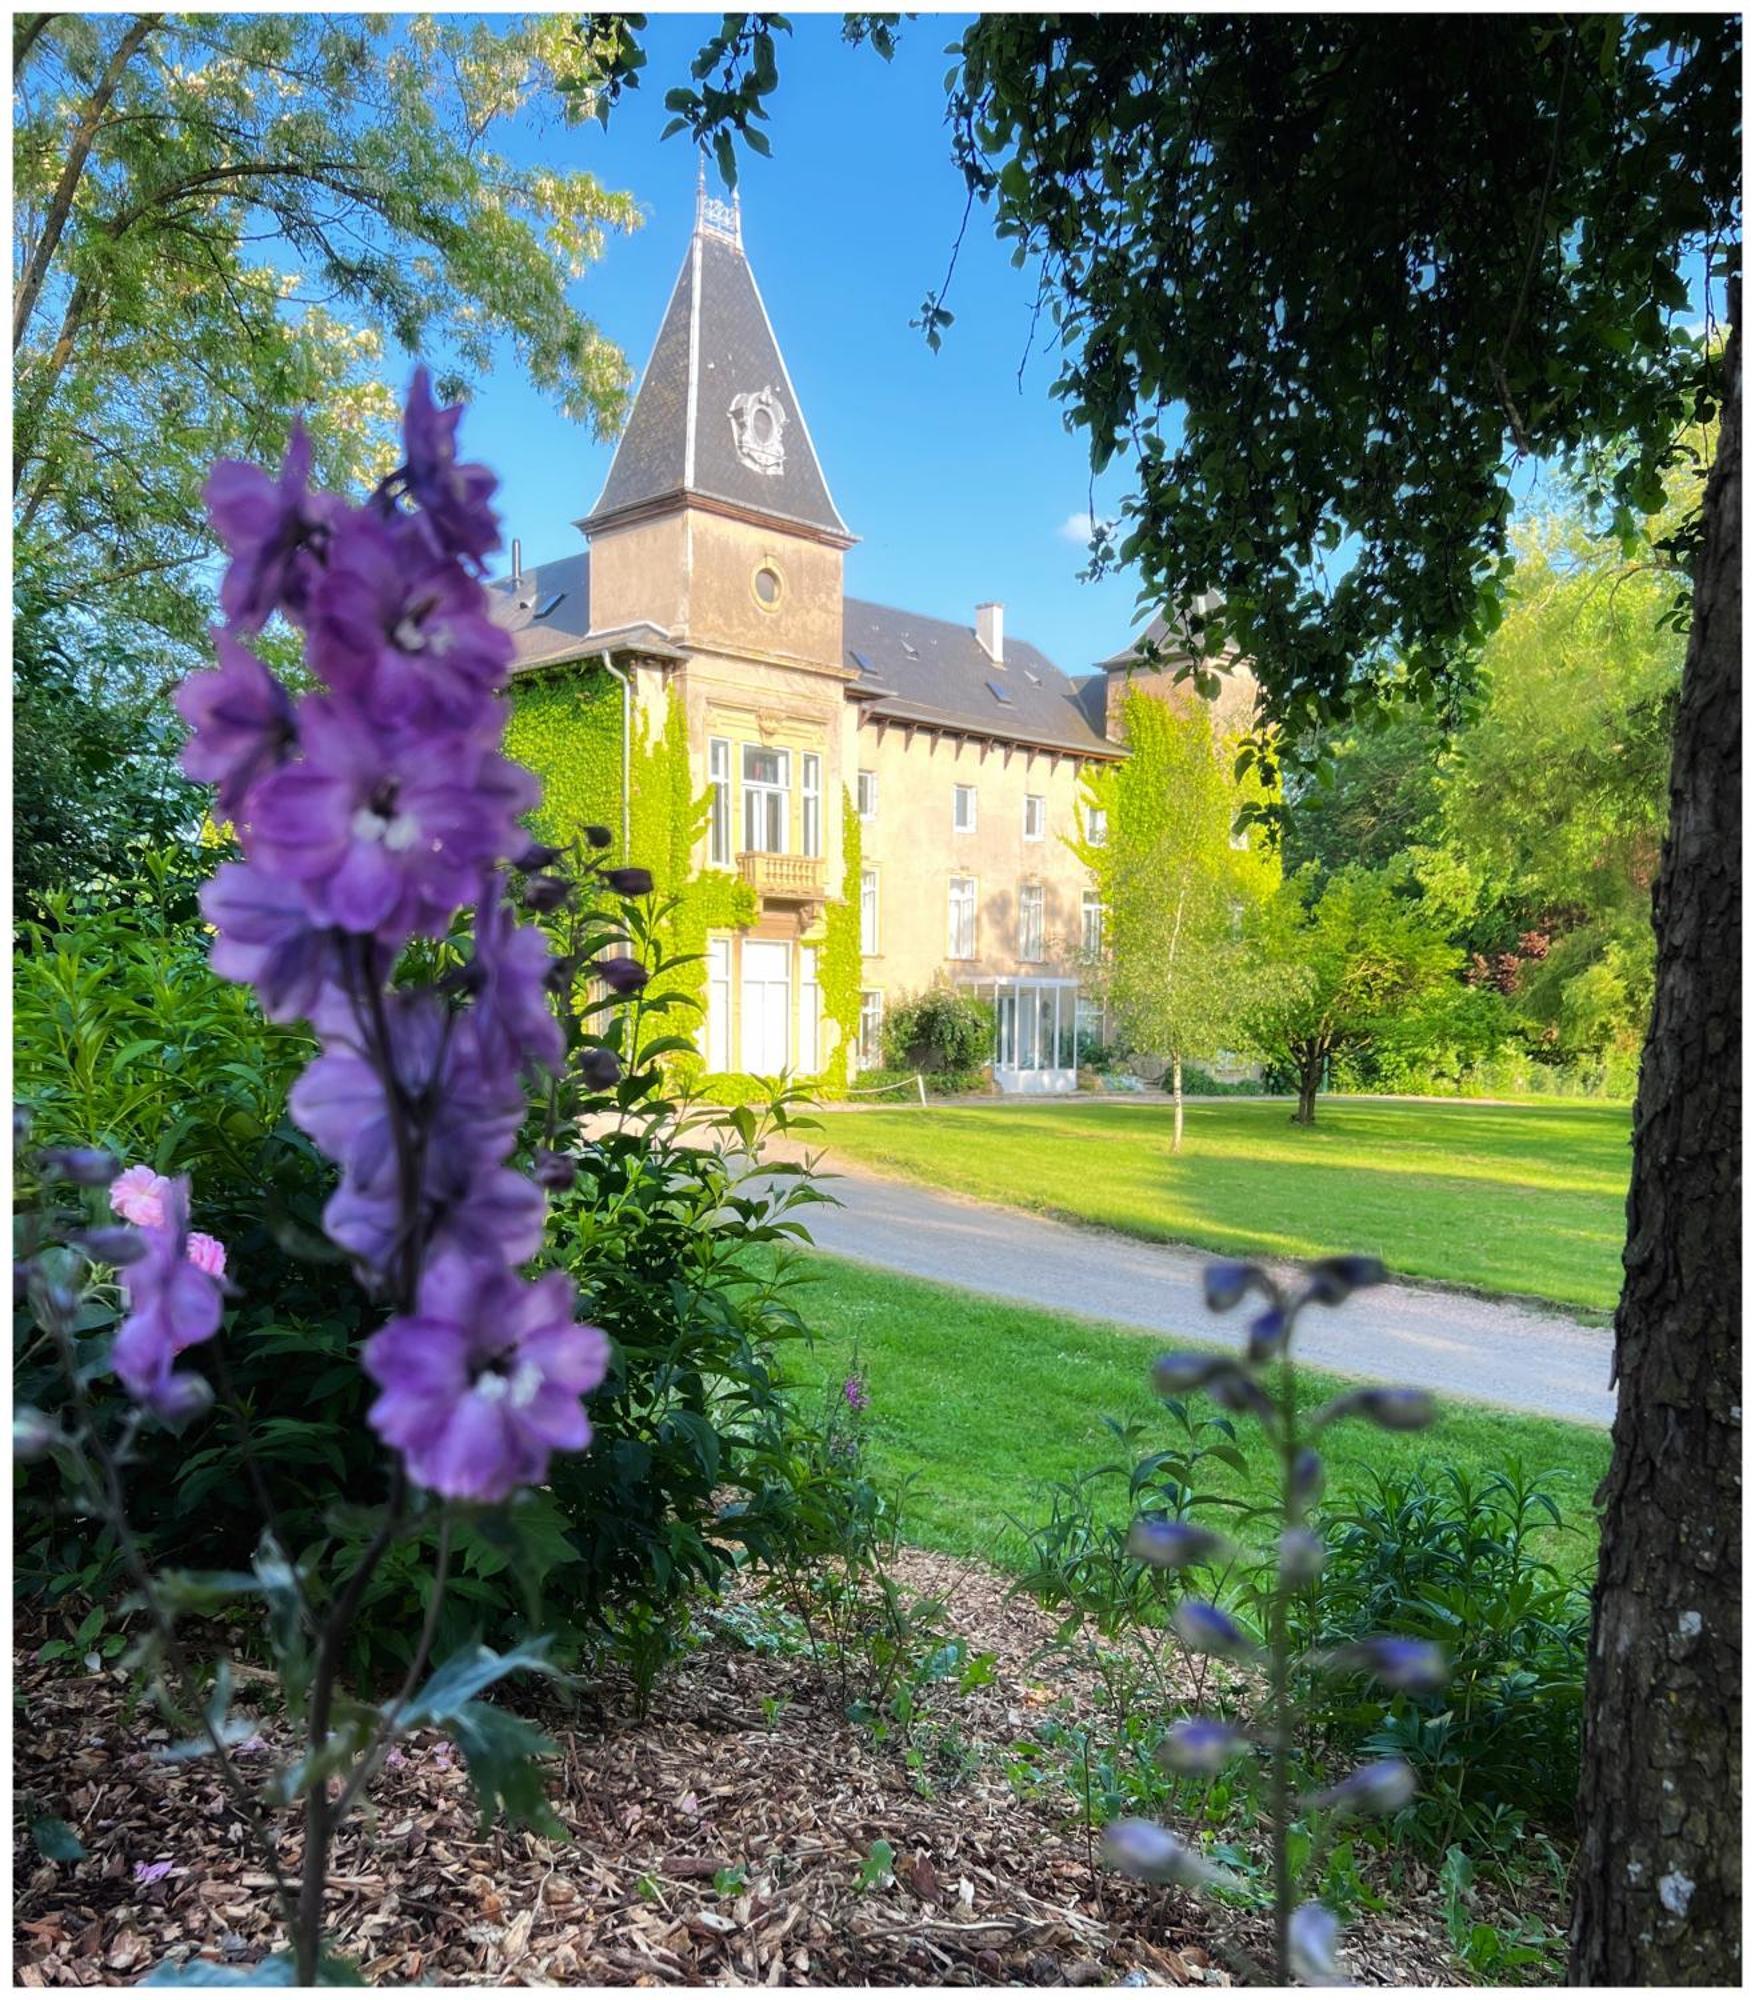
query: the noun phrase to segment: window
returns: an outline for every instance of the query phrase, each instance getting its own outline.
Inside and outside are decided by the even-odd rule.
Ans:
[[[876,772],[861,770],[857,772],[856,787],[856,808],[858,817],[865,822],[875,821],[877,814],[878,785]]]
[[[1042,841],[1046,836],[1046,800],[1044,795],[1026,795],[1024,801],[1023,838],[1028,841]]]
[[[975,955],[976,919],[976,882],[972,876],[951,876],[949,884],[948,920],[948,956],[953,959],[972,959]]]
[[[872,1068],[882,1066],[882,1048],[881,1039],[883,1008],[881,992],[868,990],[861,992],[857,1059],[859,1068]]]
[[[860,934],[862,954],[875,954],[879,948],[879,928],[878,875],[876,870],[868,868],[861,871],[860,886]]]
[[[953,806],[953,827],[956,832],[974,832],[977,825],[977,799],[976,788],[972,785],[958,785],[954,787]]]
[[[798,1009],[798,1045],[797,1068],[802,1075],[815,1076],[819,1069],[819,1027],[821,1006],[817,948],[800,945],[798,952],[799,980]]]
[[[821,760],[817,754],[805,753],[801,759],[801,830],[802,852],[808,856],[820,856],[822,851],[821,802]]]
[[[723,1073],[730,1069],[730,1045],[732,990],[732,946],[729,938],[709,938],[707,945],[707,1006],[703,1024],[706,1066],[710,1073]]]
[[[788,752],[747,744],[742,750],[744,851],[758,853],[786,853],[787,849],[787,828],[789,773]]]
[[[1044,891],[1040,883],[1022,885],[1019,895],[1019,957],[1026,961],[1040,961],[1044,956],[1043,914],[1044,908]]]
[[[1107,812],[1105,808],[1092,806],[1087,809],[1087,838],[1090,845],[1097,846],[1105,845],[1107,841]]]
[[[783,590],[783,584],[779,572],[771,565],[765,564],[758,568],[753,577],[753,590],[759,605],[765,609],[772,610],[778,606]]]
[[[709,776],[711,796],[709,829],[710,843],[710,865],[724,867],[731,864],[731,763],[729,742],[724,739],[709,739]]]
[[[1081,949],[1085,958],[1094,960],[1101,954],[1103,934],[1103,912],[1099,892],[1086,890],[1083,894],[1081,912]]]

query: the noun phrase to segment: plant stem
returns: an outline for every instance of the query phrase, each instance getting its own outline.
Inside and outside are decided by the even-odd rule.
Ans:
[[[1272,1601],[1270,1643],[1272,1726],[1271,1778],[1272,1796],[1271,1824],[1274,1885],[1275,1972],[1279,1984],[1290,1984],[1290,1929],[1294,1889],[1289,1851],[1290,1783],[1292,1720],[1289,1692],[1288,1589],[1283,1562],[1277,1566]],[[1288,1328],[1280,1366],[1280,1439],[1282,1482],[1282,1523],[1287,1531],[1295,1525],[1293,1483],[1297,1446],[1295,1385]]]

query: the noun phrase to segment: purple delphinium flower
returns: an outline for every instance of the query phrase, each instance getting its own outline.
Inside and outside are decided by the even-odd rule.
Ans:
[[[483,558],[500,544],[499,527],[490,502],[499,482],[485,466],[456,462],[456,432],[463,413],[462,404],[440,409],[433,402],[427,370],[422,366],[415,371],[405,414],[406,479],[410,493],[422,511],[420,520],[437,553],[467,560],[479,567]]]
[[[594,961],[592,970],[616,994],[626,996],[642,990],[650,979],[649,969],[629,956],[610,956]]]
[[[376,731],[356,712],[326,696],[306,696],[298,706],[301,759],[272,772],[251,790],[247,803],[249,853],[270,873],[297,883],[315,920],[399,946],[414,934],[440,935],[478,888],[483,868],[524,844],[515,816],[537,802],[536,781],[469,737],[436,730]]]
[[[519,1486],[541,1483],[554,1450],[583,1450],[592,1436],[581,1399],[603,1380],[610,1352],[601,1329],[574,1322],[574,1288],[559,1272],[526,1283],[502,1266],[449,1255],[431,1262],[423,1275],[415,1313],[394,1319],[364,1346],[363,1365],[382,1391],[368,1415],[372,1428],[403,1457],[416,1482],[449,1498],[485,1501],[501,1500]]]
[[[189,677],[174,691],[173,704],[192,732],[181,750],[182,769],[193,780],[213,784],[222,813],[235,818],[254,782],[287,759],[298,739],[293,704],[283,685],[256,655],[225,631],[213,633],[219,666]]]
[[[211,1338],[219,1326],[223,1306],[218,1279],[188,1259],[188,1180],[169,1180],[163,1194],[163,1223],[141,1229],[145,1253],[125,1268],[120,1278],[128,1311],[112,1346],[112,1364],[129,1393],[142,1404],[167,1417],[187,1414],[207,1399],[207,1385],[195,1376],[173,1374],[173,1363],[180,1353]]]
[[[1191,1650],[1220,1657],[1243,1658],[1255,1653],[1254,1643],[1240,1625],[1215,1605],[1198,1599],[1185,1598],[1178,1603],[1171,1616],[1172,1628]]]
[[[1279,1354],[1284,1348],[1291,1332],[1291,1317],[1279,1304],[1274,1304],[1252,1319],[1248,1329],[1247,1359],[1253,1364],[1259,1364]]]
[[[210,952],[211,969],[222,979],[255,987],[265,1015],[278,1023],[316,1014],[325,993],[341,975],[341,934],[314,921],[298,887],[249,862],[222,864],[199,893],[203,915],[216,933]]]
[[[1208,1886],[1222,1879],[1222,1873],[1179,1837],[1153,1821],[1130,1816],[1110,1823],[1104,1830],[1104,1852],[1110,1866],[1139,1880],[1192,1888]]]
[[[650,871],[639,867],[621,867],[605,870],[602,879],[615,894],[631,898],[653,894],[654,879]]]
[[[1176,1569],[1213,1561],[1223,1556],[1231,1546],[1221,1535],[1194,1522],[1152,1519],[1142,1516],[1132,1521],[1126,1544],[1127,1555],[1156,1568]]]
[[[1184,1775],[1213,1776],[1249,1745],[1249,1737],[1231,1724],[1205,1717],[1192,1717],[1175,1723],[1167,1733],[1159,1750],[1159,1760],[1168,1768]]]
[[[1376,1815],[1394,1813],[1412,1801],[1417,1791],[1417,1782],[1411,1767],[1399,1760],[1385,1760],[1360,1767],[1339,1782],[1307,1797],[1304,1802],[1308,1806],[1330,1809],[1338,1812]]]
[[[857,1375],[850,1375],[845,1380],[842,1387],[843,1398],[850,1409],[856,1413],[861,1412],[869,1406],[870,1396],[864,1381]]]
[[[342,504],[331,496],[307,490],[312,458],[309,438],[301,422],[295,421],[278,478],[247,462],[216,462],[203,492],[212,525],[232,558],[220,592],[222,608],[235,631],[246,634],[260,628],[277,607],[298,623],[316,566],[312,551],[326,536],[328,524]]]
[[[38,1168],[45,1178],[64,1180],[80,1186],[96,1187],[107,1186],[115,1181],[120,1171],[120,1162],[114,1154],[105,1149],[93,1147],[52,1147],[44,1150],[37,1158]]]
[[[1307,1985],[1331,1985],[1340,1983],[1337,1965],[1337,1952],[1341,1928],[1339,1919],[1321,1902],[1305,1901],[1290,1914],[1288,1937],[1290,1969],[1295,1978]]]
[[[550,1070],[559,1065],[564,1051],[564,1034],[550,1002],[547,977],[554,960],[540,927],[518,923],[495,882],[484,888],[476,907],[472,988],[479,1038],[484,1051],[514,1072],[527,1064]]]

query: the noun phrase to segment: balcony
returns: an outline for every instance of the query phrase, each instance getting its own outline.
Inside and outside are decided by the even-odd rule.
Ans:
[[[825,867],[822,857],[762,852],[742,852],[737,857],[737,869],[740,879],[766,901],[779,903],[820,904],[825,900]]]

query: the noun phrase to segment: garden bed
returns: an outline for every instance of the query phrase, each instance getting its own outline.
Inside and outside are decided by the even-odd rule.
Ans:
[[[463,1770],[442,1738],[416,1738],[374,1789],[375,1815],[349,1829],[337,1851],[330,1926],[373,1982],[621,1984],[1236,1984],[1235,1952],[1264,1950],[1262,1917],[1093,1872],[1090,1841],[1058,1789],[1020,1799],[1006,1776],[1010,1747],[1049,1715],[1083,1709],[1090,1694],[1066,1655],[1037,1657],[1053,1623],[989,1572],[914,1552],[897,1564],[906,1587],[945,1593],[970,1649],[994,1655],[993,1679],[965,1693],[947,1691],[914,1738],[923,1766],[912,1770],[899,1741],[842,1721],[803,1655],[751,1650],[765,1630],[752,1597],[732,1599],[699,1650],[661,1683],[643,1720],[628,1689],[597,1689],[565,1710],[525,1682],[526,1703],[563,1746],[549,1787],[566,1839],[479,1828]],[[77,1863],[45,1861],[18,1835],[16,1980],[27,1987],[131,1983],[168,1955],[249,1965],[279,1943],[265,1876],[243,1848],[210,1766],[152,1762],[149,1716],[128,1720],[120,1673],[73,1677],[22,1654],[15,1679],[24,1704],[16,1751],[18,1794],[72,1825],[89,1852]],[[1362,1984],[1460,1983],[1429,1874],[1417,1866],[1392,1915],[1359,1918],[1348,1930],[1345,1967]]]

